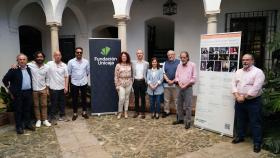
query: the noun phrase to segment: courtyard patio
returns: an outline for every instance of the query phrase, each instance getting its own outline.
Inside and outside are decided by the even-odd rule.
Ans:
[[[161,158],[190,157],[194,158],[217,157],[236,157],[240,158],[257,157],[261,157],[265,158],[277,156],[264,150],[257,154],[252,151],[251,140],[247,139],[245,143],[234,145],[231,144],[231,138],[207,131],[192,127],[186,131],[183,125],[171,125],[171,121],[175,120],[175,115],[166,118],[152,119],[147,115],[146,119],[132,118],[133,113],[129,113],[130,118],[117,120],[115,115],[93,116],[88,120],[84,120],[81,116],[74,122],[57,122],[59,124],[50,128],[42,127],[33,132],[28,131],[23,135],[17,135],[14,130],[14,126],[11,125],[0,127],[0,157],[6,158],[13,157],[29,157],[36,158],[45,157],[50,158],[63,157],[67,158],[88,157],[101,158],[110,157],[114,158],[133,157],[146,158],[150,157],[155,158]]]

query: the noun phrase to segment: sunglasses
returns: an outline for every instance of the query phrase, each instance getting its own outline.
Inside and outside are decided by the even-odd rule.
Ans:
[[[75,52],[78,54],[82,54],[84,52]]]

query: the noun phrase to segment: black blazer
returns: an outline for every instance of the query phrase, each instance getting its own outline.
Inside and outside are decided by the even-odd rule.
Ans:
[[[9,69],[9,70],[4,77],[2,81],[7,88],[9,89],[10,93],[14,96],[16,96],[21,92],[22,84],[23,77],[22,72],[20,68],[16,68],[18,69]],[[32,87],[32,78],[31,71],[29,67],[27,67],[27,71],[30,77],[31,85],[31,89]]]

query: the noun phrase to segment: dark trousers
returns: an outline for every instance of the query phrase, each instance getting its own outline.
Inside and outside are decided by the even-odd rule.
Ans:
[[[159,115],[160,111],[160,108],[161,104],[160,104],[162,96],[163,95],[149,95],[150,99],[150,109],[151,113],[158,113]]]
[[[78,102],[79,92],[81,92],[81,102],[83,111],[87,111],[86,95],[87,84],[83,86],[76,86],[72,84],[71,87],[72,100],[73,112],[76,113],[78,112]]]
[[[262,142],[262,138],[261,119],[261,97],[258,97],[250,100],[246,100],[242,103],[235,102],[235,111],[237,122],[237,136],[241,138],[244,138],[246,133],[246,121],[248,117],[249,119],[249,124],[252,132],[253,140],[254,144],[256,144],[260,145]]]
[[[18,93],[18,94],[14,96],[14,105],[15,117],[16,129],[22,128],[23,130],[25,126],[27,126],[31,125],[32,101],[33,101],[32,94],[32,90],[22,90],[22,91]]]
[[[138,114],[140,112],[144,113],[145,111],[146,104],[145,97],[147,86],[144,79],[142,80],[134,80],[133,87],[135,98],[135,110]],[[139,97],[141,97],[141,108],[139,111]]]
[[[65,116],[65,98],[64,89],[60,90],[54,90],[50,89],[51,108],[50,109],[50,117],[51,119],[55,119],[55,114],[56,116],[58,110],[59,108],[59,113],[60,117]]]

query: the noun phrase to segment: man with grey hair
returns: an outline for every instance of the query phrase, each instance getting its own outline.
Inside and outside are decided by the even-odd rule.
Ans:
[[[177,89],[175,85],[175,75],[177,67],[180,62],[181,61],[175,58],[175,53],[173,50],[169,50],[167,53],[168,60],[164,62],[163,66],[164,76],[163,75],[164,79],[164,110],[162,116],[163,118],[167,117],[170,113],[170,109],[172,101],[174,102],[174,105],[176,105]]]
[[[31,122],[32,97],[32,77],[30,68],[27,65],[27,56],[23,54],[19,54],[17,57],[18,67],[17,69],[12,68],[7,72],[2,81],[7,89],[8,89],[13,101],[15,115],[16,129],[17,134],[23,134],[25,128],[34,131],[35,129]]]

